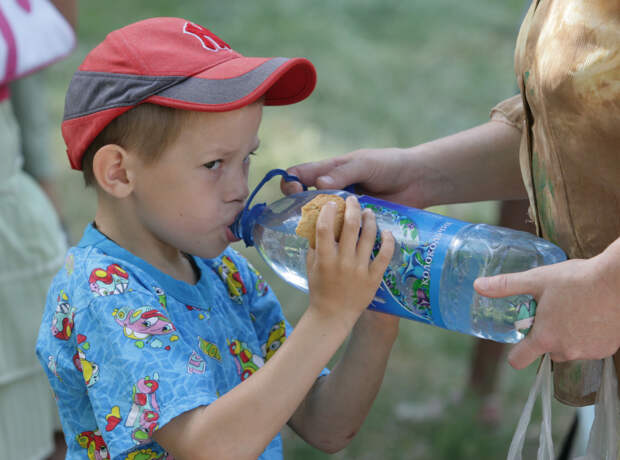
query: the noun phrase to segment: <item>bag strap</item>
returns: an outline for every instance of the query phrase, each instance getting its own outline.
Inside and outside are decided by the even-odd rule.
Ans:
[[[508,453],[507,460],[522,460],[522,454],[527,428],[530,422],[534,405],[539,392],[541,392],[543,417],[539,439],[538,460],[554,460],[554,452],[553,443],[551,435],[551,389],[552,385],[551,372],[551,362],[548,354],[545,354],[537,373],[535,382],[531,389],[526,403],[516,428]]]

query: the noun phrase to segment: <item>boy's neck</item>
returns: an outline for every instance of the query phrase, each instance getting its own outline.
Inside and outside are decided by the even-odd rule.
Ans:
[[[117,244],[161,271],[174,278],[194,285],[199,277],[192,262],[183,252],[160,241],[152,234],[144,231],[141,226],[137,224],[135,217],[120,216],[118,212],[106,212],[105,207],[99,206],[95,218],[95,226],[102,233]]]

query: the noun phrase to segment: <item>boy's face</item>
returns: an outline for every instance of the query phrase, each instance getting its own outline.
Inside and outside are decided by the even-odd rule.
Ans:
[[[234,111],[216,113],[196,112],[183,127],[176,141],[152,164],[144,164],[133,154],[137,167],[133,168],[136,180],[132,197],[140,228],[139,232],[161,250],[176,249],[201,257],[210,258],[218,256],[232,240],[232,234],[228,228],[242,209],[249,192],[247,181],[251,153],[258,148],[259,141],[257,136],[262,114],[262,104],[255,103]]]

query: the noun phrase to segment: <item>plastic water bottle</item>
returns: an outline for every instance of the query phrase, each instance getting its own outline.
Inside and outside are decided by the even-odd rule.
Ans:
[[[364,195],[358,196],[361,207],[373,209],[379,230],[389,230],[395,238],[395,250],[376,295],[369,308],[413,320],[499,342],[513,343],[522,339],[533,322],[536,303],[530,295],[520,295],[501,298],[489,298],[478,295],[472,286],[476,277],[523,271],[539,266],[560,262],[566,259],[564,252],[558,247],[529,233],[485,224],[472,224],[433,213],[388,202]],[[249,209],[249,203],[262,184],[275,174],[280,174],[290,181],[291,176],[277,169],[257,187],[243,212],[231,227],[232,232],[249,246],[255,246],[264,260],[279,276],[298,289],[307,292],[306,259],[309,241],[296,235],[295,230],[301,217],[301,207],[319,194],[334,194],[345,198],[352,193],[340,190],[325,190],[307,191],[285,197],[269,205],[258,204]]]

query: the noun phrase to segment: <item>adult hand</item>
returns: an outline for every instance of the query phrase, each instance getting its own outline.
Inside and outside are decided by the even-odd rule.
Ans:
[[[308,186],[314,186],[319,189],[341,189],[349,185],[356,184],[361,194],[369,194],[387,201],[419,206],[424,205],[422,197],[422,181],[431,179],[432,173],[425,168],[409,150],[395,148],[367,149],[357,150],[341,156],[320,161],[301,164],[289,168],[287,172],[300,178],[302,182]],[[296,193],[301,191],[301,185],[295,182],[281,182],[281,188],[284,194]],[[418,202],[412,204],[412,197],[418,197]]]
[[[340,189],[355,183],[360,194],[368,194],[384,200],[419,208],[442,204],[488,200],[518,199],[527,197],[518,167],[518,152],[520,141],[520,131],[501,122],[489,122],[477,127],[405,149],[395,148],[357,150],[344,155],[318,162],[312,162],[294,166],[288,169],[289,173],[297,176],[306,186],[314,186],[320,189]],[[300,192],[302,187],[296,183],[280,183],[283,193],[288,194]]]
[[[602,253],[590,259],[576,259],[523,272],[478,279],[473,285],[479,294],[490,297],[502,297],[526,293],[534,296],[538,303],[534,324],[529,334],[510,351],[508,358],[510,365],[519,370],[529,365],[540,355],[549,352],[551,359],[557,362],[580,359],[600,359],[614,354],[620,346],[620,244],[618,240]]]

